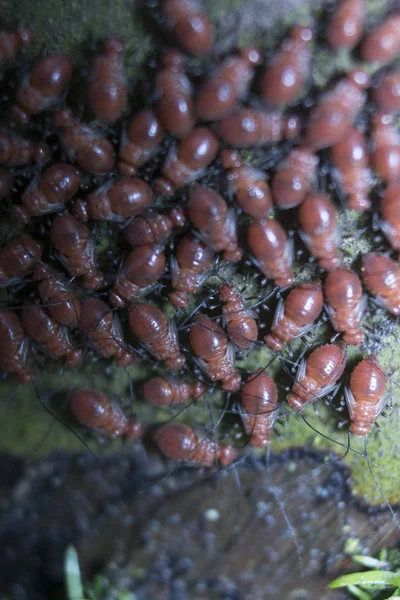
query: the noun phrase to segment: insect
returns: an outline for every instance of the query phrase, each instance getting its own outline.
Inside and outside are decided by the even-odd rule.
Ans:
[[[247,308],[242,297],[232,285],[224,284],[219,288],[219,300],[223,305],[222,310],[223,318],[229,337],[235,345],[241,348],[249,350],[253,347],[258,335],[258,327],[255,317],[256,313]]]
[[[271,333],[264,337],[264,341],[268,347],[276,352],[281,351],[285,343],[289,343],[294,339],[303,335],[307,332],[321,313],[323,306],[323,296],[320,282],[314,281],[315,282],[303,283],[293,288],[285,300],[280,300],[276,309],[273,322],[271,329]]]
[[[142,389],[142,394],[145,401],[154,406],[171,406],[179,404],[188,404],[191,397],[196,400],[202,396],[206,390],[206,386],[200,382],[187,382],[170,377],[163,377],[160,376],[152,378],[145,382]]]
[[[190,341],[193,351],[198,356],[197,363],[207,374],[212,381],[221,381],[223,389],[227,391],[235,391],[239,389],[241,381],[239,376],[235,369],[234,362],[234,356],[232,346],[228,344],[228,339],[222,327],[214,320],[210,319],[203,315],[196,315],[196,323],[190,328]]]
[[[381,228],[389,242],[391,247],[396,250],[400,250],[400,199],[399,195],[400,191],[400,183],[391,183],[387,187],[381,200],[380,210],[382,215]]]
[[[94,65],[89,86],[88,97],[88,103],[89,107],[101,121],[107,124],[112,124],[121,116],[128,102],[127,80],[124,70],[124,42],[119,38],[115,36],[105,41],[104,46],[104,54],[98,57]]]
[[[35,38],[33,31],[29,27],[19,26],[15,31],[10,32],[3,30],[0,31],[0,72],[2,71],[10,64],[14,61],[20,49],[33,45]]]
[[[211,249],[201,240],[189,234],[179,242],[176,248],[176,256],[171,257],[171,263],[172,285],[173,290],[169,297],[170,302],[177,308],[185,308],[189,302],[191,295],[195,294],[200,287],[205,277],[205,274],[211,265],[213,257]]]
[[[293,254],[293,245],[292,241],[288,239],[284,228],[274,219],[261,219],[253,222],[248,229],[247,238],[248,247],[254,258],[255,263],[265,276],[274,280],[275,284],[280,287],[285,287],[293,283],[293,274],[292,270]]]
[[[343,373],[346,359],[346,351],[344,346],[331,344],[327,344],[319,347],[311,353],[307,359],[303,359],[300,363],[292,390],[287,399],[289,406],[294,409],[302,411],[307,403],[313,403],[318,399],[332,392],[337,382]]]
[[[51,240],[56,250],[59,254],[59,258],[68,271],[75,277],[82,277],[83,286],[89,289],[95,290],[102,287],[104,283],[104,279],[102,273],[97,269],[94,258],[94,247],[93,242],[90,238],[88,228],[77,220],[73,215],[68,214],[66,215],[56,216],[51,226]]]
[[[116,281],[110,294],[110,303],[116,307],[122,307],[133,298],[135,298],[146,293],[150,287],[158,281],[162,276],[165,270],[165,255],[163,249],[155,245],[146,246],[137,247],[129,254],[123,265],[120,273]]]
[[[167,24],[172,31],[175,38],[179,45],[186,51],[195,55],[200,55],[207,54],[213,48],[215,35],[213,26],[203,8],[198,0],[162,0],[162,10],[166,18]]]
[[[104,185],[88,196],[87,200],[79,200],[74,207],[74,213],[77,218],[85,222],[89,219],[96,220],[101,220],[122,221],[139,214],[149,206],[153,199],[153,194],[149,185],[143,180],[136,178],[126,179]]]
[[[350,380],[350,387],[345,389],[345,397],[351,422],[350,431],[355,434],[361,436],[369,434],[377,419],[385,407],[387,397],[385,393],[387,382],[387,378],[382,367],[374,355],[370,355],[355,366],[352,372]]]
[[[72,75],[72,65],[70,57],[64,53],[57,55],[50,55],[42,57],[36,62],[30,74],[22,83],[16,95],[16,103],[12,111],[12,118],[21,123],[27,123],[32,117],[57,104],[68,87],[70,83]]]
[[[0,169],[0,200],[1,200],[7,197],[11,191],[13,186],[13,178],[6,169]]]
[[[377,27],[365,36],[361,46],[361,57],[363,61],[379,64],[385,64],[392,61],[398,52],[400,47],[400,14],[396,13],[391,15],[386,19]]]
[[[238,55],[228,57],[205,82],[201,84],[199,88],[196,92],[196,115],[199,120],[208,121],[216,121],[222,119],[231,112],[238,100],[244,99],[247,95],[250,84],[254,74],[254,67],[261,63],[261,56],[258,50],[253,47],[245,47],[240,50]]]
[[[134,362],[134,355],[128,351],[126,344],[123,339],[121,326],[117,314],[112,312],[111,308],[104,302],[95,297],[84,298],[81,302],[81,311],[79,320],[79,324],[82,331],[91,341],[99,354],[105,358],[115,357],[117,367],[128,366]]]
[[[182,54],[174,50],[168,50],[163,58],[163,62],[164,68],[157,73],[155,81],[155,90],[157,98],[155,111],[164,129],[176,138],[179,139],[187,137],[194,127],[195,121],[192,84],[183,69],[183,59]]]
[[[156,181],[156,191],[167,196],[172,196],[175,190],[199,178],[203,173],[205,168],[211,164],[217,155],[219,145],[217,139],[210,129],[203,127],[197,127],[180,144],[178,148],[173,146],[168,155],[162,170],[162,177]]]
[[[396,71],[392,71],[384,75],[380,82],[372,91],[372,97],[378,109],[384,113],[398,113],[400,110],[400,73],[397,69]]]
[[[121,174],[128,177],[135,175],[139,167],[146,163],[160,148],[160,146],[165,136],[165,132],[159,120],[150,109],[145,109],[138,112],[130,119],[126,131],[122,137],[121,144],[118,156],[118,167]]]
[[[6,374],[13,374],[18,383],[28,383],[32,381],[34,376],[31,368],[27,361],[28,350],[25,339],[25,333],[20,319],[14,311],[6,310],[0,312],[0,336],[1,340],[0,351],[0,367]]]
[[[268,112],[262,109],[240,108],[236,108],[228,115],[221,120],[216,125],[216,132],[223,142],[230,145],[241,148],[246,148],[251,146],[266,145],[276,143],[280,141],[284,138],[291,139],[297,136],[299,132],[300,123],[297,117],[284,117],[278,112]]]
[[[180,350],[174,321],[168,322],[162,311],[153,305],[148,303],[132,302],[130,306],[129,315],[129,323],[131,331],[152,355],[158,360],[164,361],[166,367],[172,369],[180,369],[185,363],[185,359]]]
[[[379,177],[386,183],[400,179],[400,135],[395,125],[392,115],[377,113],[372,117],[371,138],[371,150],[370,159],[372,168]]]
[[[322,94],[315,107],[311,111],[307,122],[304,140],[304,145],[317,150],[335,145],[343,139],[351,128],[353,121],[364,104],[366,99],[366,94],[363,90],[369,86],[369,76],[361,70],[355,70],[342,79],[329,91]]]
[[[26,331],[43,349],[51,358],[56,360],[63,359],[68,367],[74,367],[82,364],[83,358],[83,353],[72,342],[67,330],[56,321],[51,315],[47,309],[36,304],[23,307],[22,314],[22,322]]]
[[[50,267],[41,262],[36,265],[33,272],[33,279],[39,282],[38,290],[42,301],[48,309],[52,317],[59,323],[66,326],[74,327],[78,327],[79,319],[81,310],[79,298],[70,290],[60,274]]]
[[[65,109],[55,112],[53,119],[54,127],[60,130],[60,141],[71,162],[76,162],[81,168],[89,173],[101,175],[110,173],[115,166],[116,159],[114,146],[111,143],[100,130],[96,130],[82,123],[74,117],[70,109]]]
[[[122,237],[126,243],[133,247],[143,246],[144,245],[163,244],[171,234],[174,228],[180,228],[185,224],[186,220],[184,212],[178,208],[173,208],[168,213],[148,212],[135,217],[124,229]]]
[[[361,211],[367,210],[371,205],[369,198],[369,193],[372,187],[372,175],[369,166],[369,160],[365,135],[353,128],[345,137],[343,140],[333,146],[330,151],[332,160],[334,167],[334,174],[343,193],[348,196],[347,204],[350,209]]]
[[[241,403],[242,409],[241,414],[245,431],[250,437],[250,442],[252,446],[263,448],[269,444],[273,427],[276,417],[276,411],[278,403],[278,393],[276,385],[273,380],[264,369],[260,368],[251,374],[246,381],[241,390]]]
[[[268,64],[264,72],[261,88],[261,95],[268,107],[274,109],[290,104],[296,100],[301,92],[305,81],[309,75],[311,58],[310,43],[313,37],[312,31],[309,27],[295,26],[291,31],[289,35],[283,42],[281,47],[274,56],[271,63]]]
[[[102,392],[92,389],[80,389],[72,393],[70,400],[70,409],[75,418],[82,424],[88,428],[95,429],[107,437],[112,439],[119,438],[134,441],[142,437],[144,432],[142,424],[135,418],[128,419],[121,409],[117,404],[110,402],[109,398]]]
[[[224,149],[220,156],[223,168],[227,170],[227,178],[230,190],[235,196],[236,201],[244,212],[256,218],[261,218],[266,217],[272,208],[272,199],[270,190],[264,173],[251,167],[243,162],[238,152],[232,149]]]
[[[374,253],[370,253],[363,257],[363,264],[361,273],[362,281],[370,293],[374,296],[374,300],[392,314],[396,315],[400,315],[400,266],[388,256]]]
[[[20,137],[12,132],[8,132],[0,131],[0,165],[6,165],[10,167],[24,165],[32,162],[38,164],[39,164],[50,158],[50,151],[46,144],[35,143]]]
[[[347,344],[356,345],[360,344],[364,338],[364,334],[360,329],[360,325],[366,305],[366,299],[363,295],[362,285],[360,280],[356,273],[348,269],[338,268],[331,272],[326,279],[324,285],[325,296],[327,303],[326,308],[334,328],[337,332],[344,332],[344,340]]]
[[[195,228],[200,232],[200,236],[209,244],[215,252],[219,252],[223,251],[224,259],[232,261],[239,261],[244,253],[238,244],[236,215],[233,208],[229,209],[224,199],[216,192],[209,188],[201,186],[192,190],[190,194],[187,208],[190,221]]]
[[[168,423],[167,424],[157,428],[153,434],[153,438],[163,454],[168,458],[178,461],[183,461],[206,467],[212,467],[218,460],[222,466],[229,466],[237,457],[237,452],[231,445],[223,443],[220,444],[196,433],[190,426],[184,424]]]
[[[41,260],[43,249],[43,245],[29,236],[15,239],[7,243],[0,251],[0,284],[11,284],[15,282],[15,278],[20,278],[32,272],[35,266]]]
[[[365,0],[340,0],[338,6],[329,20],[326,32],[327,39],[330,46],[334,51],[343,50],[350,50],[355,47],[361,38],[364,28],[364,24],[366,16],[366,4]]]
[[[319,161],[318,157],[309,149],[302,147],[295,147],[288,155],[278,166],[275,174],[272,180],[272,191],[275,204],[281,209],[288,209],[299,205],[310,191],[313,184],[316,180],[317,168]]]
[[[301,229],[299,233],[303,241],[308,248],[312,256],[316,257],[321,268],[331,270],[339,265],[338,249],[340,244],[340,232],[337,223],[336,209],[325,195],[318,193],[310,193],[300,206],[298,216]]]
[[[78,191],[80,184],[80,175],[78,170],[71,165],[62,163],[50,166],[41,176],[38,183],[33,182],[23,194],[21,198],[23,204],[14,206],[13,214],[20,222],[27,223],[32,216],[39,216],[64,209],[64,204],[70,200]]]

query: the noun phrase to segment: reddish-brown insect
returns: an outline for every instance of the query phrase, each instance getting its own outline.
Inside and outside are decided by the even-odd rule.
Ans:
[[[204,82],[196,92],[196,113],[198,119],[206,121],[216,121],[222,119],[231,112],[238,100],[244,99],[247,95],[248,91],[254,72],[254,66],[261,62],[261,56],[258,50],[253,47],[245,47],[240,50],[238,55],[229,57],[216,70],[209,79]]]
[[[80,200],[75,204],[74,213],[76,217],[83,221],[87,221],[88,219],[99,220],[123,221],[142,212],[151,204],[153,197],[152,191],[150,187],[145,181],[135,178],[118,181],[114,184],[110,183],[104,185],[88,196],[87,200]]]
[[[44,144],[39,144],[23,139],[12,132],[0,132],[0,164],[7,165],[11,167],[23,165],[32,162],[39,164],[46,160],[50,157],[50,152],[48,147]]]
[[[174,208],[169,213],[163,214],[156,212],[149,212],[134,218],[123,230],[123,240],[133,247],[137,247],[145,245],[162,244],[166,241],[171,234],[174,228],[180,228],[185,224],[186,220],[184,212],[178,208]]]
[[[41,299],[54,319],[59,323],[66,326],[74,327],[78,327],[81,310],[80,302],[75,293],[71,291],[66,283],[58,272],[43,263],[39,263],[35,267],[33,274],[33,279],[40,282],[38,288]]]
[[[400,250],[400,183],[391,183],[387,188],[382,198],[380,207],[382,216],[381,227],[391,247],[396,250]]]
[[[205,385],[200,382],[187,382],[169,377],[164,377],[158,376],[150,379],[145,383],[142,389],[142,394],[145,401],[155,406],[171,406],[179,404],[188,404],[191,397],[195,400],[199,399],[207,389]]]
[[[321,268],[328,270],[332,270],[338,266],[339,262],[338,251],[340,243],[340,231],[337,224],[337,218],[336,211],[334,206],[325,195],[318,193],[313,193],[308,195],[300,206],[298,218],[301,229],[299,233],[303,241],[308,248],[312,256],[316,258]]]
[[[273,109],[290,104],[296,100],[300,94],[310,71],[311,52],[309,47],[313,36],[312,30],[308,27],[296,26],[291,30],[290,34],[283,42],[282,46],[274,56],[271,63],[267,67],[264,73],[261,90],[261,94],[268,107]]]
[[[241,108],[237,108],[217,123],[216,128],[217,135],[227,144],[240,148],[244,148],[252,146],[272,144],[280,141],[284,138],[291,139],[298,135],[300,126],[299,121],[296,117],[284,117],[278,112],[269,112],[259,109]]]
[[[26,124],[32,116],[36,115],[53,106],[60,101],[61,97],[68,87],[72,76],[72,64],[69,56],[65,54],[42,56],[34,66],[29,76],[23,82],[17,93],[15,105],[12,112],[13,119]]]
[[[14,279],[23,277],[33,271],[35,266],[41,258],[43,250],[42,244],[30,237],[24,237],[15,239],[7,243],[0,251],[0,283],[4,283],[10,280],[8,283],[13,283]]]
[[[55,127],[61,130],[60,137],[61,143],[70,160],[77,163],[81,168],[90,173],[95,174],[107,174],[111,172],[115,165],[116,160],[114,147],[111,143],[100,130],[96,130],[82,123],[75,117],[69,109],[64,109],[54,114],[53,123]]]
[[[371,162],[371,166],[378,176],[385,182],[400,180],[400,135],[396,127],[392,116],[387,114],[377,113],[373,117],[371,136],[372,145],[370,158]]]
[[[400,71],[396,70],[388,73],[382,78],[380,82],[372,91],[372,97],[378,109],[384,113],[396,113],[400,111]]]
[[[78,191],[80,184],[80,175],[78,170],[71,165],[67,164],[56,164],[49,167],[41,176],[39,182],[28,187],[21,198],[22,204],[14,207],[13,213],[16,218],[23,223],[27,223],[32,216],[39,216],[64,209],[64,204],[70,200]]]
[[[271,333],[264,337],[264,341],[269,348],[277,352],[282,350],[285,343],[289,343],[294,339],[303,335],[309,330],[322,311],[323,305],[323,296],[320,282],[310,282],[301,284],[293,289],[289,294],[285,300],[280,300],[276,309],[273,322],[271,329]]]
[[[167,368],[178,369],[184,365],[185,359],[180,350],[175,323],[172,321],[168,322],[162,311],[153,305],[148,303],[132,302],[129,313],[129,323],[131,331],[152,355],[158,360],[164,361]]]
[[[179,139],[187,137],[195,125],[195,121],[192,84],[183,69],[183,56],[178,52],[172,49],[167,51],[163,58],[164,68],[157,74],[155,82],[155,90],[158,99],[155,108],[156,113],[159,118],[162,125],[170,134]]]
[[[366,100],[366,94],[364,90],[369,84],[369,78],[365,72],[359,70],[355,70],[349,74],[346,78],[342,79],[335,85],[333,89],[323,94],[315,106],[311,111],[307,123],[305,137],[305,145],[317,150],[323,148],[332,146],[341,141],[349,131],[356,116]]]
[[[150,109],[144,109],[135,114],[129,122],[126,131],[123,136],[119,153],[119,158],[118,167],[121,174],[128,177],[136,174],[138,168],[147,162],[158,150],[165,136],[165,133],[158,119]]]
[[[219,145],[217,139],[210,129],[204,127],[200,127],[193,130],[180,144],[178,148],[172,146],[162,170],[163,177],[157,180],[156,185],[156,189],[161,193],[168,196],[172,196],[175,190],[199,178],[215,158],[217,154]]]
[[[13,374],[16,380],[20,383],[30,383],[33,379],[33,372],[27,362],[27,348],[25,340],[25,333],[20,319],[14,311],[0,311],[0,337],[1,341],[0,348],[0,367],[6,374]]]
[[[290,407],[302,411],[307,403],[313,403],[318,399],[332,392],[337,382],[343,373],[345,367],[346,355],[346,349],[342,346],[331,344],[321,346],[313,351],[307,359],[303,359],[298,369],[295,382],[287,400]]]
[[[94,258],[94,246],[93,242],[90,238],[88,228],[77,220],[73,215],[62,215],[55,218],[51,226],[51,240],[63,264],[74,277],[82,277],[84,287],[95,290],[101,288],[105,282],[102,273],[97,269]]]
[[[319,160],[317,156],[311,151],[303,147],[298,147],[293,149],[283,161],[278,166],[277,171],[272,180],[272,189],[274,202],[281,209],[288,209],[299,205],[311,190],[312,186],[316,179],[317,167]]]
[[[190,342],[193,350],[198,358],[196,362],[207,374],[212,381],[221,381],[223,389],[229,391],[235,391],[239,389],[240,385],[240,377],[235,369],[234,360],[233,346],[228,344],[228,339],[223,329],[215,320],[209,319],[203,315],[199,315],[196,319],[196,323],[190,328]]]
[[[382,367],[374,355],[371,355],[358,363],[352,372],[350,380],[350,387],[345,389],[345,397],[351,422],[350,431],[355,434],[361,436],[369,434],[377,419],[385,407],[387,399],[385,393],[387,382],[387,378]]]
[[[102,392],[92,389],[80,389],[72,394],[70,402],[70,409],[76,419],[82,424],[91,429],[96,429],[108,438],[122,438],[133,441],[142,437],[144,429],[141,423],[135,418],[128,419],[119,406],[110,402],[109,398]]]
[[[104,42],[104,54],[97,58],[91,75],[91,79],[88,96],[88,103],[89,107],[102,122],[109,124],[113,123],[120,117],[126,106],[128,101],[127,81],[124,69],[124,43],[119,37],[112,37]]]
[[[283,227],[274,219],[263,219],[252,222],[248,230],[247,237],[248,247],[254,258],[257,266],[267,277],[273,279],[275,284],[280,287],[285,287],[293,283],[293,273],[292,269],[293,257],[293,242],[289,240]]]
[[[272,429],[274,425],[276,412],[278,401],[278,393],[276,385],[273,380],[264,369],[260,368],[250,375],[243,386],[241,392],[242,418],[244,427],[246,432],[250,437],[250,441],[251,445],[262,448],[267,446],[270,440]]]
[[[168,423],[161,427],[157,428],[153,435],[155,441],[163,454],[168,458],[174,460],[206,467],[212,467],[218,460],[222,466],[229,466],[237,457],[237,452],[231,445],[224,443],[219,444],[215,441],[211,440],[207,437],[197,434],[192,428],[184,424]]]
[[[272,202],[271,193],[264,173],[251,167],[243,162],[238,152],[231,149],[226,149],[221,152],[221,159],[223,168],[228,170],[227,177],[230,189],[235,196],[236,201],[245,213],[257,218],[261,218],[266,217],[272,208]]]
[[[36,265],[33,274],[33,279],[39,282],[38,290],[42,301],[46,306],[53,318],[61,324],[73,327],[78,327],[80,312],[80,301],[76,294],[70,290],[62,275],[52,268],[41,262]]]
[[[369,192],[372,186],[372,176],[369,166],[369,160],[365,135],[355,129],[351,129],[342,141],[334,145],[331,149],[331,155],[333,164],[335,169],[334,174],[343,193],[348,196],[347,204],[350,209],[361,211],[367,210],[371,204],[369,197]]]
[[[169,299],[172,304],[177,308],[185,308],[189,302],[191,295],[195,294],[200,287],[205,278],[205,274],[211,265],[213,257],[211,249],[203,242],[199,239],[189,234],[182,239],[178,244],[176,248],[176,256],[171,258],[171,263],[172,285],[174,291],[170,294]]]
[[[43,349],[47,355],[56,360],[63,359],[68,367],[72,367],[80,365],[83,359],[83,353],[72,342],[66,329],[57,322],[44,307],[33,304],[34,305],[25,306],[22,311],[22,322],[26,331]]]
[[[132,251],[128,256],[124,263],[117,279],[110,294],[110,303],[116,307],[123,307],[130,300],[146,293],[152,285],[156,283],[162,276],[165,270],[165,254],[161,247],[153,245],[141,246]]]
[[[128,366],[134,362],[134,356],[130,353],[124,340],[120,323],[117,314],[112,312],[111,308],[104,302],[96,298],[86,298],[81,303],[81,312],[79,322],[82,332],[90,339],[97,351],[102,357],[107,358],[115,357],[117,367]]]
[[[400,265],[389,257],[379,254],[371,253],[365,256],[363,260],[362,276],[362,280],[369,292],[373,295],[376,302],[392,314],[396,315],[400,315]]]
[[[344,49],[349,50],[355,47],[361,38],[364,28],[364,24],[366,16],[366,4],[365,0],[340,0],[336,9],[329,21],[326,33],[328,42],[332,49],[336,51]]]
[[[224,199],[216,192],[206,187],[197,187],[190,194],[188,205],[188,210],[189,218],[193,226],[197,228],[201,236],[212,248],[216,252],[223,251],[225,260],[236,261],[241,259],[243,252],[238,244],[236,215],[233,208],[229,209]]]
[[[11,191],[13,186],[13,178],[6,169],[0,169],[0,200],[1,200],[7,197]]]
[[[232,285],[224,284],[219,288],[219,301],[223,304],[222,311],[223,318],[229,337],[235,345],[241,348],[250,350],[253,346],[258,336],[258,326],[255,318],[256,313],[247,308],[241,295]]]
[[[172,31],[179,45],[186,51],[194,55],[203,54],[210,52],[214,44],[214,29],[203,8],[198,0],[163,0],[162,5],[162,9],[167,21],[168,26]]]
[[[327,303],[326,307],[334,329],[339,332],[344,332],[344,341],[349,344],[354,345],[360,344],[364,338],[364,334],[360,329],[360,325],[365,309],[366,303],[366,299],[363,295],[362,286],[360,279],[353,271],[347,269],[339,268],[331,272],[325,281],[324,288],[325,296]]]
[[[376,28],[365,36],[361,46],[361,57],[363,61],[380,64],[384,64],[390,62],[394,59],[400,48],[400,13],[390,15]]]
[[[33,32],[30,28],[19,26],[15,31],[11,32],[0,30],[0,73],[15,59],[20,49],[31,46],[35,42],[35,37]]]

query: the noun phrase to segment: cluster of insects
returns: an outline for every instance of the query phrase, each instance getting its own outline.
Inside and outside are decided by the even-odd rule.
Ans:
[[[346,347],[364,344],[363,318],[369,301],[396,316],[400,314],[400,265],[392,255],[400,249],[400,136],[395,119],[400,110],[400,73],[394,61],[400,54],[400,13],[390,14],[372,29],[366,28],[366,0],[339,0],[328,17],[323,42],[333,52],[353,52],[361,65],[329,82],[324,90],[317,91],[313,83],[313,50],[316,36],[312,26],[293,26],[271,57],[255,47],[243,47],[222,58],[214,53],[216,32],[202,6],[195,0],[160,0],[161,21],[170,42],[153,77],[151,93],[143,107],[130,114],[129,98],[132,93],[124,68],[124,41],[113,35],[99,46],[88,80],[85,105],[79,112],[71,101],[72,60],[65,54],[39,56],[19,81],[14,81],[14,65],[22,48],[33,43],[35,33],[25,26],[0,34],[0,70],[10,101],[6,122],[0,130],[0,213],[10,226],[0,250],[0,338],[0,367],[4,375],[24,385],[33,382],[49,357],[72,369],[99,358],[124,368],[151,360],[159,371],[141,385],[139,398],[152,407],[181,407],[182,421],[168,422],[153,430],[153,440],[168,458],[204,466],[230,465],[241,455],[232,441],[214,440],[186,422],[184,409],[214,390],[223,391],[252,446],[265,448],[270,442],[276,419],[285,411],[299,411],[336,391],[346,368]],[[367,436],[388,401],[388,377],[377,358],[366,349],[366,356],[354,366],[344,392],[352,434]],[[128,417],[121,406],[101,389],[73,389],[67,407],[78,423],[109,438],[140,439],[146,428],[137,416]],[[291,389],[284,391],[265,365],[247,374],[235,364],[260,347],[284,365],[295,339],[304,339],[323,317],[330,320],[331,335],[297,357]],[[338,217],[351,211],[370,213],[382,234],[380,249],[353,260],[344,253]],[[252,303],[239,281],[253,281],[264,301]],[[202,76],[190,72],[192,57],[203,60]],[[275,316],[262,322],[260,303]],[[304,265],[309,279],[298,275]]]

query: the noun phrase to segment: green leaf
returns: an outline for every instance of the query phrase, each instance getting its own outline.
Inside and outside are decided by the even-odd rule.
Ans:
[[[383,587],[400,587],[400,573],[394,572],[376,570],[364,572],[354,573],[340,577],[335,580],[328,585],[329,588],[333,588],[344,587],[352,585],[360,585],[364,587],[374,586]]]
[[[65,553],[64,565],[66,589],[68,600],[84,600],[84,595],[79,565],[78,556],[76,550],[73,546],[69,546]]]
[[[355,562],[365,567],[373,569],[383,569],[389,566],[387,562],[383,560],[379,560],[375,558],[369,556],[363,555],[355,555],[351,557]]]
[[[352,594],[359,600],[372,600],[372,598],[370,594],[363,590],[362,590],[356,586],[352,585],[348,587],[348,591]]]

